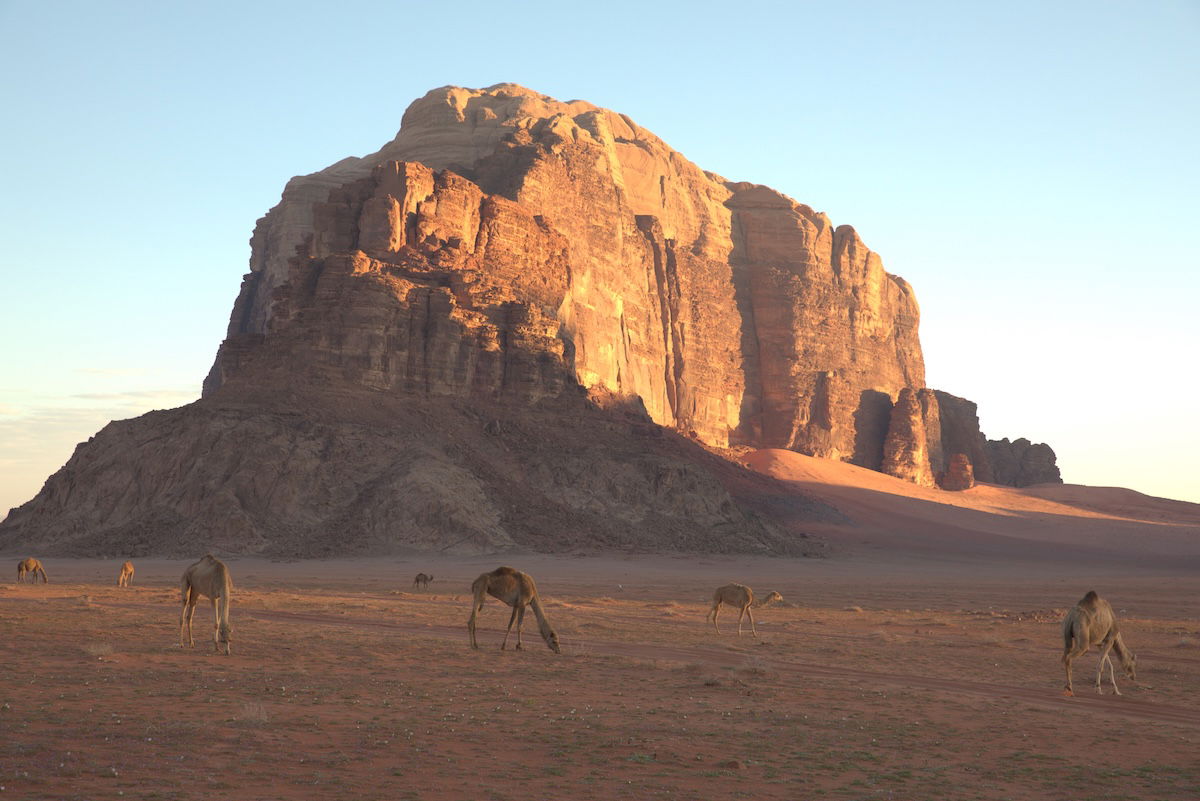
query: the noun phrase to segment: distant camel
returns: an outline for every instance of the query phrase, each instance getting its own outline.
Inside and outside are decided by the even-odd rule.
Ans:
[[[431,575],[427,575],[422,572],[417,574],[412,585],[416,587],[422,586],[428,588],[429,582],[435,578]]]
[[[717,633],[721,634],[717,621],[720,607],[723,603],[740,608],[738,634],[740,637],[743,618],[748,615],[751,623],[753,636],[757,637],[756,629],[751,607],[755,602],[753,590],[747,586],[737,583],[731,583],[720,587],[714,592],[712,608],[706,616],[706,620],[711,618]],[[764,599],[760,605],[764,605],[778,600],[782,601],[782,597],[778,592],[773,592]]]
[[[493,571],[480,575],[472,584],[473,599],[471,612],[468,624],[471,646],[478,649],[476,637],[476,617],[489,594],[514,608],[501,649],[505,648],[515,620],[517,626],[517,651],[522,649],[521,635],[524,615],[527,606],[532,609],[537,619],[541,635],[548,647],[556,653],[561,653],[557,636],[545,617],[534,581],[529,575],[506,566],[502,566]]]
[[[186,644],[194,646],[192,635],[192,620],[196,605],[202,595],[211,598],[215,617],[214,638],[215,651],[220,652],[221,643],[227,656],[230,652],[230,636],[229,609],[233,587],[228,568],[220,561],[209,554],[187,568],[181,579],[182,609],[180,623],[180,642],[182,647],[185,642],[185,625],[186,629]]]
[[[22,583],[25,579],[26,574],[32,574],[31,582],[36,584],[39,572],[44,584],[49,582],[42,564],[38,559],[30,557],[19,562],[17,568],[17,582]]]
[[[118,587],[128,587],[132,582],[134,576],[135,570],[133,562],[126,560],[121,567],[118,582]]]
[[[1112,661],[1109,654],[1110,650],[1115,651],[1121,662],[1123,670],[1130,679],[1136,681],[1136,657],[1123,641],[1111,605],[1093,591],[1089,591],[1065,616],[1062,627],[1064,642],[1063,662],[1066,674],[1066,688],[1064,694],[1069,696],[1073,695],[1071,663],[1085,653],[1093,645],[1100,646],[1100,658],[1095,686],[1098,693],[1102,693],[1101,682],[1104,665],[1108,664],[1110,679],[1115,694],[1120,695],[1115,680]]]
[[[753,607],[758,608],[765,607],[777,602],[783,602],[783,597],[778,591],[773,591],[762,599],[756,599],[752,604]]]

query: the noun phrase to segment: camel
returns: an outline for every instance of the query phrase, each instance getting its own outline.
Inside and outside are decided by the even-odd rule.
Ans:
[[[1072,673],[1071,663],[1086,652],[1092,644],[1100,647],[1100,659],[1095,685],[1097,692],[1102,694],[1101,680],[1105,663],[1108,664],[1111,684],[1116,695],[1121,694],[1115,682],[1114,671],[1109,651],[1115,651],[1121,662],[1123,670],[1131,680],[1136,681],[1136,657],[1123,641],[1111,605],[1093,591],[1089,591],[1065,616],[1062,627],[1064,642],[1063,662],[1066,674],[1066,684],[1064,695],[1073,696]]]
[[[26,574],[32,574],[31,582],[36,584],[39,572],[44,584],[49,582],[42,564],[38,559],[30,557],[19,562],[17,568],[17,582],[22,583],[25,579]]]
[[[227,566],[209,554],[188,567],[181,579],[182,610],[180,621],[180,645],[184,646],[186,629],[186,644],[194,647],[192,636],[192,620],[196,606],[201,595],[209,597],[212,603],[215,617],[214,648],[219,653],[223,643],[225,655],[230,655],[230,637],[229,608],[233,586]]]
[[[774,603],[781,602],[784,600],[782,595],[778,591],[773,591],[762,599],[757,599],[751,604],[756,608],[766,607]]]
[[[738,583],[731,583],[720,587],[714,592],[712,608],[706,616],[706,620],[711,618],[717,633],[721,634],[717,621],[720,607],[723,603],[740,608],[738,634],[741,636],[743,618],[748,615],[751,623],[753,636],[758,637],[753,616],[751,609],[752,605],[763,605],[782,600],[782,596],[777,592],[772,592],[759,604],[755,604],[754,594],[751,588]]]
[[[534,580],[529,575],[506,566],[501,566],[495,570],[480,575],[472,584],[473,599],[471,612],[468,622],[471,646],[478,649],[476,637],[476,617],[489,594],[513,608],[512,614],[501,649],[505,648],[515,620],[517,627],[517,650],[522,650],[521,633],[526,606],[531,608],[536,616],[541,635],[548,647],[556,653],[561,653],[557,635],[548,622],[544,614]]]
[[[422,586],[428,588],[429,582],[435,578],[431,575],[427,575],[422,572],[417,574],[412,585],[416,587]]]
[[[126,560],[121,567],[118,582],[118,587],[128,587],[132,582],[135,571],[132,561]]]

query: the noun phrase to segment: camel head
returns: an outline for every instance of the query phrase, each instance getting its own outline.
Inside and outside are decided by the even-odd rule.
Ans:
[[[783,602],[783,597],[780,593],[776,591],[772,591],[763,601],[763,605],[767,605],[776,602]]]
[[[1121,660],[1124,671],[1130,680],[1137,682],[1136,671],[1136,655],[1131,652],[1128,652],[1128,658]]]
[[[561,651],[557,635],[553,630],[548,628],[541,633],[544,639],[549,648],[557,654],[561,654]]]
[[[230,655],[231,639],[231,626],[227,623],[221,623],[218,628],[217,645],[217,649],[220,650],[220,645],[224,644],[224,651],[226,655]]]

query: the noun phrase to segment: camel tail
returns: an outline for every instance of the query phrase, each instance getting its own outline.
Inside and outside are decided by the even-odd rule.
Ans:
[[[472,585],[472,591],[474,598],[474,604],[473,608],[476,612],[481,611],[486,600],[487,589],[489,582],[489,574],[484,574],[475,580]]]

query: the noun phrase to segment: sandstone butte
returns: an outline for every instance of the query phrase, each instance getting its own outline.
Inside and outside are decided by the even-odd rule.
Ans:
[[[458,553],[517,547],[548,551],[588,548],[804,553],[819,545],[803,535],[804,521],[836,519],[837,510],[793,495],[784,504],[768,478],[750,474],[731,458],[749,448],[781,448],[883,471],[923,485],[964,489],[977,480],[1018,486],[1060,481],[1052,450],[1023,439],[988,441],[980,431],[975,403],[925,387],[917,302],[911,285],[889,272],[854,230],[764,185],[730,181],[696,166],[628,117],[581,101],[560,102],[511,83],[482,89],[436,88],[407,108],[398,135],[378,151],[293,180],[252,233],[250,265],[200,401],[111,424],[86,443],[37,495],[0,525],[0,548],[36,542],[52,553],[192,553],[204,545],[232,551],[308,555],[438,548]]]

